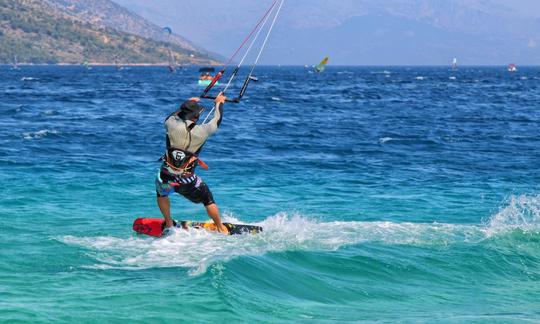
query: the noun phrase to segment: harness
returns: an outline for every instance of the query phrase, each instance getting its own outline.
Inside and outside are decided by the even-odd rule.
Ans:
[[[181,178],[191,178],[197,165],[200,165],[203,169],[208,170],[207,164],[200,160],[197,153],[193,153],[186,150],[177,148],[172,146],[168,135],[167,133],[166,138],[167,149],[165,154],[161,158],[167,167],[168,171],[175,175],[180,175]],[[188,126],[184,119],[184,123],[189,137],[187,148],[191,145],[191,130],[195,124]]]

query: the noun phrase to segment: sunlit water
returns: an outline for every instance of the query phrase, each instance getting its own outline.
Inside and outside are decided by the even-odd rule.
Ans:
[[[252,83],[242,104],[226,104],[222,128],[206,145],[201,156],[211,170],[198,172],[208,183],[227,221],[263,225],[263,234],[227,237],[197,230],[181,231],[161,240],[134,235],[130,223],[138,216],[158,216],[153,181],[164,146],[163,119],[185,98],[200,94],[195,67],[169,74],[165,68],[131,68],[116,72],[113,68],[25,67],[15,71],[0,66],[0,241],[0,316],[1,320],[86,322],[127,321],[295,321],[322,320],[445,321],[540,320],[540,68],[524,68],[512,75],[502,68],[463,68],[455,72],[444,68],[330,67],[321,75],[300,67],[258,68],[259,83]],[[172,200],[175,219],[207,220],[203,208],[177,196]]]

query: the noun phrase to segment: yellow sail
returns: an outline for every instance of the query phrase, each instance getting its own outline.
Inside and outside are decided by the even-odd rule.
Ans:
[[[328,63],[329,57],[327,56],[316,66],[314,67],[315,71],[319,73],[324,71],[326,64]]]

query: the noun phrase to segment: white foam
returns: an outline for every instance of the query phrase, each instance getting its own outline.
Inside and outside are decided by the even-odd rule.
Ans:
[[[44,129],[34,132],[27,132],[23,133],[23,137],[28,140],[42,138],[51,134],[59,134],[59,132],[55,130],[52,130]]]
[[[384,71],[372,71],[369,73],[374,74],[381,74],[388,75],[392,74],[392,72],[387,70],[382,70]]]
[[[201,230],[178,230],[172,235],[159,239],[139,236],[119,237],[110,236],[88,237],[64,236],[55,238],[66,244],[79,246],[89,250],[89,255],[97,261],[91,268],[133,270],[160,267],[179,267],[188,268],[191,275],[198,275],[204,273],[210,265],[242,256],[256,256],[272,252],[295,251],[333,251],[345,246],[366,243],[376,243],[398,245],[437,246],[448,246],[454,244],[477,244],[496,235],[504,234],[517,229],[534,231],[540,234],[540,195],[534,196],[523,195],[516,197],[511,197],[507,206],[503,208],[485,224],[410,223],[404,222],[375,221],[371,222],[349,221],[321,222],[295,214],[279,213],[255,224],[264,227],[264,232],[254,235],[226,236]],[[226,222],[243,223],[229,214],[223,218]]]
[[[501,208],[498,213],[491,217],[487,223],[486,230],[487,235],[490,236],[496,235],[511,231],[518,230],[529,232],[540,232],[540,195],[522,195],[516,196],[512,195],[509,198],[505,207]]]
[[[91,267],[102,269],[117,268],[129,270],[159,267],[189,267],[191,275],[197,275],[205,272],[209,265],[221,261],[226,261],[241,256],[254,256],[272,252],[303,250],[321,250],[332,251],[344,246],[366,242],[383,242],[389,244],[449,244],[456,240],[478,240],[482,238],[480,229],[473,229],[470,235],[461,228],[465,225],[400,223],[384,222],[317,222],[298,215],[291,215],[280,213],[257,224],[263,226],[264,231],[256,235],[226,236],[201,230],[178,230],[173,234],[164,238],[134,237],[125,238],[112,236],[88,237],[63,236],[56,239],[70,245],[77,245],[90,250],[90,255],[99,262]],[[240,222],[229,217],[227,221]]]
[[[385,143],[393,140],[393,138],[389,137],[381,137],[383,138],[379,138],[379,144],[383,144]]]

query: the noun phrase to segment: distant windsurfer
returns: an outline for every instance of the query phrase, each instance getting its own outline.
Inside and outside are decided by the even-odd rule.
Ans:
[[[165,219],[165,233],[175,226],[170,214],[170,204],[169,195],[176,192],[195,203],[203,203],[209,216],[214,222],[219,232],[228,233],[227,228],[222,224],[218,208],[206,183],[198,176],[194,172],[197,165],[207,168],[205,164],[198,158],[200,152],[207,139],[216,132],[222,121],[223,106],[226,98],[221,92],[215,99],[215,108],[213,118],[206,123],[196,124],[205,108],[197,97],[191,98],[182,104],[179,109],[168,116],[165,120],[167,150],[163,158],[163,163],[155,179],[158,206]]]

